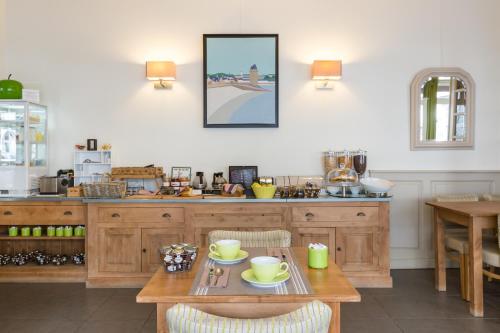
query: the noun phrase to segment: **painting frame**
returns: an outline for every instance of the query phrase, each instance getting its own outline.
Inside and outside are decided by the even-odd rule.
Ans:
[[[279,34],[203,34],[203,96],[204,100],[203,105],[204,106],[203,123],[204,128],[279,128]],[[211,38],[231,39],[240,38],[270,38],[274,39],[274,66],[275,70],[274,77],[274,123],[255,123],[251,122],[245,123],[209,123],[207,112],[208,110],[208,86],[207,73],[208,67],[207,62],[208,58],[207,49],[207,41]]]

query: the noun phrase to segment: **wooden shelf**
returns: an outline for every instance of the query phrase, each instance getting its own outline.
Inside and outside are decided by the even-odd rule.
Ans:
[[[78,282],[85,282],[87,275],[87,267],[84,265],[75,265],[71,263],[62,266],[46,265],[41,266],[31,263],[23,266],[16,266],[11,264],[3,266],[0,266],[0,282]]]
[[[0,240],[85,240],[85,237],[75,237],[77,236],[69,237],[51,237],[45,236],[35,237],[31,236],[27,237],[19,236],[13,237],[5,235],[0,235]]]

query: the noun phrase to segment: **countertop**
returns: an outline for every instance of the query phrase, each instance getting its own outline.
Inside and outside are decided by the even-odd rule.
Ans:
[[[312,203],[333,202],[387,202],[391,201],[392,197],[384,198],[358,197],[354,198],[344,198],[328,196],[321,196],[315,199],[264,199],[248,198],[244,199],[218,198],[211,198],[207,197],[202,199],[91,199],[75,197],[67,198],[68,197],[46,196],[33,196],[31,197],[0,197],[0,202],[28,201],[29,202],[52,202],[73,201],[87,203],[181,203],[185,204],[194,203],[274,203],[281,202],[285,203],[304,202]]]

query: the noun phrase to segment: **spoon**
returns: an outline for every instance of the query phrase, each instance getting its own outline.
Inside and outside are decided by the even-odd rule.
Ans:
[[[223,275],[224,274],[224,270],[221,268],[216,268],[214,273],[215,277],[216,277],[214,286],[216,286],[218,282],[219,277]]]

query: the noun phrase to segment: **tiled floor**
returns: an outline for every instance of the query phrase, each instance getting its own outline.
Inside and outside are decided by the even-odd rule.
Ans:
[[[346,304],[342,306],[342,333],[359,332],[381,333],[404,332],[412,333],[421,332],[429,333],[434,332],[473,333],[500,332],[500,282],[485,283],[485,319],[477,319],[470,316],[467,303],[461,300],[459,294],[458,271],[448,269],[448,293],[439,293],[434,290],[433,279],[433,270],[396,270],[392,272],[394,279],[394,289],[361,289],[362,303]],[[81,284],[0,284],[0,332],[65,332],[101,332],[105,333],[122,332],[155,332],[155,309],[153,305],[136,304],[135,299],[138,289],[87,289]]]

